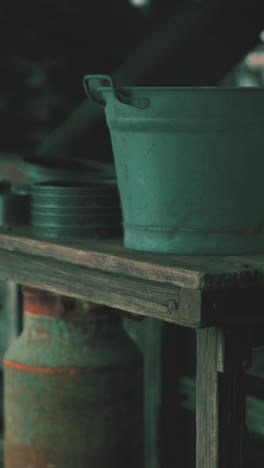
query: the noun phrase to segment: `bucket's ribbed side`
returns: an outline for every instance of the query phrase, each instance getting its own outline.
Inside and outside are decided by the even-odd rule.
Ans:
[[[132,100],[141,97],[147,97],[151,105],[146,109],[140,109],[118,102],[110,88],[104,88],[103,93],[106,104],[106,116],[111,135],[124,221],[125,247],[137,250],[185,254],[255,254],[264,252],[264,213],[263,209],[264,187],[263,181],[264,165],[264,136],[263,132],[264,110],[264,91],[259,89],[183,88],[166,89],[124,88],[124,92]]]

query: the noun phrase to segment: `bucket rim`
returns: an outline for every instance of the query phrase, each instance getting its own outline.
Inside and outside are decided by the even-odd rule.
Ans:
[[[154,91],[163,91],[167,92],[178,91],[205,91],[236,92],[240,91],[245,92],[264,92],[264,86],[260,87],[249,86],[233,87],[209,86],[116,86],[114,89],[122,91],[122,90],[138,92],[143,91],[143,92]],[[97,88],[101,92],[109,92],[113,93],[113,89],[109,86],[101,86]]]

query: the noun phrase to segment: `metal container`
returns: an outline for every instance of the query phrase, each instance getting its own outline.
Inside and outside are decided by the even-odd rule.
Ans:
[[[4,359],[5,457],[5,468],[73,468],[143,468],[143,364],[142,355],[123,329],[119,315],[112,309],[34,289],[24,287],[24,329],[20,337],[11,345]]]
[[[247,254],[264,252],[264,214],[263,209],[264,187],[263,181],[264,165],[264,135],[263,131],[264,113],[264,89],[248,88],[135,87],[115,88],[110,77],[103,75],[88,75],[83,79],[86,92],[94,101],[105,105],[106,119],[111,134],[124,220],[124,240],[127,247],[139,250],[186,254]],[[91,91],[90,82],[95,79],[107,81],[108,86]]]
[[[117,237],[122,236],[121,213],[118,190],[116,182],[111,180],[101,180],[88,183],[82,183],[62,181],[57,182],[53,181],[33,184],[31,188],[31,222],[34,232],[37,236],[70,239],[77,239],[91,236],[96,237]]]

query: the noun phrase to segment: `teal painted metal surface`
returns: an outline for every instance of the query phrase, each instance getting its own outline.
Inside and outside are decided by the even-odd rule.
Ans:
[[[49,467],[64,468],[71,468],[75,466],[79,468],[143,468],[143,362],[141,353],[122,328],[120,318],[113,310],[41,291],[25,288],[25,320],[23,333],[11,346],[5,357],[4,391],[5,425],[5,468],[45,468]]]
[[[264,166],[264,90],[255,88],[135,88],[115,88],[108,76],[87,76],[83,79],[87,94],[101,104],[105,104],[106,119],[111,134],[124,220],[125,245],[131,249],[172,253],[193,254],[240,254],[264,252],[264,212],[263,208],[264,188],[263,180]],[[91,90],[90,85],[91,79],[106,80],[110,86]]]
[[[118,237],[122,236],[121,214],[119,196],[116,181],[110,180],[93,181],[87,183],[60,181],[58,182],[52,181],[33,184],[31,187],[31,202],[30,217],[33,231],[37,236],[70,239],[75,239],[89,237]]]

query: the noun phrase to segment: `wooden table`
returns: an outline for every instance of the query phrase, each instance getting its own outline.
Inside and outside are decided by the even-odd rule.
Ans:
[[[230,256],[197,256],[145,253],[125,249],[119,240],[54,241],[34,238],[28,229],[12,230],[0,229],[0,278],[56,292],[61,294],[84,299],[134,313],[197,329],[197,400],[196,404],[197,434],[196,468],[242,468],[245,448],[245,392],[244,377],[245,371],[250,365],[250,353],[257,340],[261,345],[264,320],[264,255]]]

